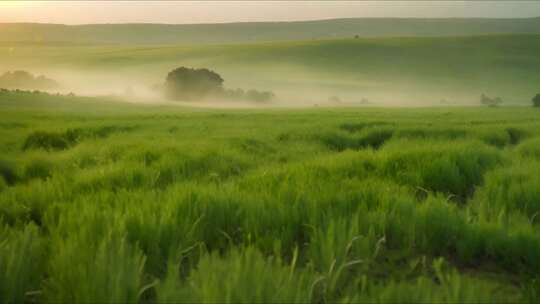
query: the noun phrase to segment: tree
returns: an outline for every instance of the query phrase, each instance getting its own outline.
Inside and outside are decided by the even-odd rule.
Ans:
[[[246,98],[249,100],[257,102],[267,102],[273,99],[275,96],[273,92],[267,91],[248,90],[246,93]]]
[[[503,103],[502,99],[499,97],[494,98],[490,98],[487,96],[483,94],[481,96],[481,101],[480,99],[481,104],[486,105],[490,107],[496,107]]]
[[[7,72],[1,75],[0,76],[0,87],[4,88],[15,89],[29,89],[46,90],[53,89],[59,87],[59,85],[56,81],[46,77],[42,75],[38,76],[35,76],[30,73],[26,71],[18,70],[19,71]]]
[[[223,91],[223,79],[219,74],[207,69],[195,69],[183,67],[180,67],[168,73],[165,84],[165,91],[168,98],[175,100],[193,100],[200,99],[213,94],[221,94]]]
[[[532,99],[533,105],[535,107],[540,107],[540,93],[538,94]]]

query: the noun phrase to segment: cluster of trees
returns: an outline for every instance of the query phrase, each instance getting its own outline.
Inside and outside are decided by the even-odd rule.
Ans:
[[[54,93],[49,93],[45,91],[35,90],[26,90],[16,89],[12,90],[1,88],[0,89],[0,96],[3,95],[13,94],[24,95],[30,95],[51,96],[62,96],[75,97],[76,95],[72,92],[71,92],[67,94]]]
[[[480,101],[482,105],[486,105],[490,107],[496,107],[503,103],[503,101],[500,97],[490,98],[482,93],[480,100]],[[533,97],[532,102],[534,107],[540,107],[540,93]]]
[[[228,99],[241,100],[246,100],[260,102],[267,102],[272,100],[275,96],[274,92],[266,91],[260,91],[251,89],[246,91],[242,89],[238,88],[237,89],[223,90],[223,97]]]
[[[482,93],[480,100],[481,104],[484,105],[491,107],[496,107],[503,103],[502,99],[499,97],[491,98],[483,94]]]
[[[54,80],[46,77],[42,75],[35,76],[30,73],[26,71],[19,70],[17,71],[9,72],[9,71],[1,75],[0,76],[0,87],[8,89],[24,89],[47,90],[54,89],[59,87],[59,84]]]
[[[168,73],[166,78],[164,90],[167,98],[173,100],[183,100],[188,101],[199,100],[210,97],[217,97],[229,99],[257,101],[258,102],[266,102],[271,100],[275,97],[274,93],[268,91],[264,91],[236,89],[225,89],[223,86],[224,79],[217,73],[208,69],[196,69],[184,67],[180,67]]]

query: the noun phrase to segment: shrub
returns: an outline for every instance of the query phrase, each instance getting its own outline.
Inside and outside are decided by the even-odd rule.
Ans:
[[[533,98],[532,100],[534,108],[535,107],[540,107],[540,93],[538,94],[534,97]]]

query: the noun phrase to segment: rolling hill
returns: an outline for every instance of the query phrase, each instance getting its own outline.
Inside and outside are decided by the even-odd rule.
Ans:
[[[184,44],[213,44],[326,39],[349,38],[356,36],[363,37],[422,36],[449,36],[499,34],[540,34],[540,18],[502,19],[466,18],[433,19],[413,18],[352,18],[350,19],[340,19],[286,22],[255,22],[216,24],[106,24],[72,25],[17,23],[0,23],[0,42],[76,43],[85,44],[145,44],[149,45]]]
[[[540,91],[540,75],[540,35],[524,34],[520,35],[494,35],[439,37],[384,37],[372,38],[293,41],[215,45],[165,46],[41,44],[30,43],[15,45],[0,45],[0,72],[21,69],[50,77],[65,85],[68,91],[92,93],[125,92],[130,86],[138,91],[163,82],[165,75],[174,68],[181,66],[210,68],[222,75],[228,88],[238,88],[271,90],[287,102],[303,102],[318,103],[327,101],[332,96],[338,96],[341,100],[355,102],[365,97],[374,102],[409,104],[414,103],[429,104],[438,103],[443,100],[458,104],[477,104],[480,94],[499,96],[508,104],[529,104],[531,98]]]

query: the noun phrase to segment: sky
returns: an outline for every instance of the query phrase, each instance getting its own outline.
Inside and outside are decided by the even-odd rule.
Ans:
[[[361,17],[490,17],[503,18],[540,16],[540,1],[6,1],[0,0],[0,23],[9,22],[28,22],[74,24],[105,23],[169,23],[173,24],[263,21],[285,21]]]

